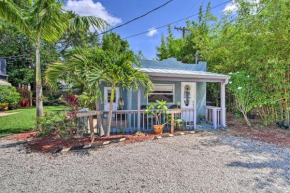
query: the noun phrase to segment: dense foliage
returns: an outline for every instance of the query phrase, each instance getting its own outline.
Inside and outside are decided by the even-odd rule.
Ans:
[[[15,87],[11,87],[0,85],[0,111],[2,106],[2,108],[7,108],[4,106],[8,106],[12,108],[16,107],[20,100],[20,95],[17,91]],[[4,109],[2,110],[6,110],[8,109]]]
[[[209,71],[228,74],[228,73],[242,71],[255,80],[250,83],[245,83],[250,87],[242,88],[259,93],[247,99],[241,97],[233,88],[229,94],[228,99],[233,95],[237,103],[244,104],[246,99],[248,104],[252,104],[251,107],[256,107],[265,124],[267,124],[287,118],[290,104],[290,62],[289,58],[290,52],[290,47],[289,43],[290,39],[289,29],[290,15],[289,2],[283,0],[278,2],[268,0],[254,1],[235,0],[238,9],[236,13],[227,13],[218,21],[210,12],[209,5],[205,13],[200,8],[199,21],[187,21],[187,33],[185,38],[174,38],[169,25],[168,35],[166,38],[162,37],[161,44],[157,49],[157,59],[161,60],[170,57],[175,57],[186,63],[193,63],[197,52],[199,56],[199,60],[207,61]],[[218,87],[211,85],[209,92],[219,96]],[[241,112],[247,113],[248,109]],[[246,91],[243,95],[245,97]]]

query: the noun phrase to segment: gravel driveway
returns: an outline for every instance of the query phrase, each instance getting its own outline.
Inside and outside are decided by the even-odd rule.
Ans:
[[[22,145],[13,145],[13,141],[0,140],[0,192],[83,192],[87,193],[95,192],[180,192],[290,192],[290,149],[277,147],[266,143],[228,136],[224,136],[207,133],[198,133],[193,135],[189,135],[130,144],[114,144],[101,149],[91,150],[89,155],[80,156],[73,153],[64,154],[57,157],[35,153],[26,153]]]

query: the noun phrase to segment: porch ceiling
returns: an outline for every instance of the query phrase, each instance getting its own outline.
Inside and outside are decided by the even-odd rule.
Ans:
[[[165,69],[145,68],[140,68],[141,71],[145,72],[150,76],[152,80],[161,80],[180,81],[200,82],[222,82],[227,83],[230,77],[230,76],[222,74],[212,73],[213,72],[197,71],[177,70]]]

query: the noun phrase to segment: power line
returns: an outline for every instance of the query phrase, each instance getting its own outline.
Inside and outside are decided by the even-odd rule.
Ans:
[[[188,13],[190,13],[194,7],[198,4],[200,0],[198,0],[186,13],[181,17],[185,17]]]
[[[0,55],[0,59],[12,59],[23,58],[31,55],[29,54],[23,54],[21,55],[15,55],[9,56],[3,57],[5,56],[1,57]]]
[[[130,36],[123,38],[121,39],[127,39],[137,36],[147,33],[151,31],[152,31],[166,27],[169,25],[180,22],[181,21],[185,20],[198,15],[200,13],[196,13],[196,14],[191,15],[187,17],[183,18],[173,22],[160,26],[151,30],[144,31]],[[232,1],[233,0],[229,0],[225,2],[217,5],[211,8],[211,10],[223,5],[228,3]],[[206,11],[205,9],[202,13],[206,12]]]
[[[121,27],[130,23],[143,17],[163,7],[173,1],[174,0],[171,0],[158,7],[140,16],[129,21],[125,23],[115,27],[111,29],[106,31],[99,34],[97,35],[101,35],[109,32],[113,30]]]

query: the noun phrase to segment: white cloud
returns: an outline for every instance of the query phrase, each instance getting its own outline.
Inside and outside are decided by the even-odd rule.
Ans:
[[[151,28],[147,31],[149,32],[146,34],[148,37],[151,37],[157,34],[158,34],[158,33],[157,29],[153,28]]]
[[[223,12],[236,12],[238,9],[238,4],[233,2],[231,2],[227,4],[223,10]]]
[[[103,19],[107,22],[112,26],[114,26],[122,22],[123,21],[119,18],[115,17],[109,13],[108,12],[104,6],[99,2],[93,2],[93,0],[68,0],[65,6],[65,9],[68,10],[74,11],[76,13],[81,16],[93,16],[98,17]]]
[[[233,1],[227,4],[223,10],[224,13],[228,13],[229,12],[233,13],[237,12],[240,5],[239,3],[234,0]],[[244,0],[252,4],[253,5],[258,5],[260,2],[260,0]],[[252,9],[253,14],[257,13],[256,12],[255,6],[253,11]]]

